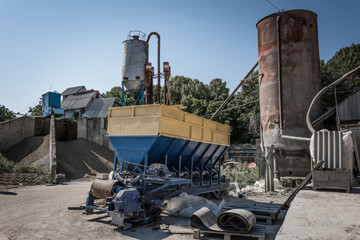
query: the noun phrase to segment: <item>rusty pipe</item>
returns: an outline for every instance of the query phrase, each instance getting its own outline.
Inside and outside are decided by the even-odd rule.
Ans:
[[[171,73],[171,67],[170,67],[168,62],[164,62],[163,69],[164,73],[164,77],[165,81],[164,85],[165,95],[164,93],[165,101],[165,105],[170,105],[170,95],[169,90],[170,92],[169,80]]]
[[[281,51],[281,40],[280,21],[280,16],[277,16],[276,23],[277,21],[277,37],[278,55],[278,78],[279,104],[279,119],[280,135],[282,135],[283,125],[283,104],[282,97],[283,99],[282,88],[282,70]]]
[[[158,76],[157,75],[158,79],[158,103],[161,104],[161,88],[160,83],[161,85],[160,80],[160,35],[156,32],[151,32],[148,36],[146,42],[148,43],[150,39],[150,38],[152,35],[156,35],[158,39],[158,57],[157,66],[158,64],[157,68]]]

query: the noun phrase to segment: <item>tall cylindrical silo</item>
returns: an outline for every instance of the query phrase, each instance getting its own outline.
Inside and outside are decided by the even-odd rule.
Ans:
[[[311,134],[306,125],[306,116],[307,110],[313,98],[321,88],[317,22],[317,15],[311,11],[303,10],[291,10],[272,14],[262,19],[257,23],[258,37],[258,49],[260,58],[259,65],[259,73],[263,75],[260,84],[260,104],[262,135],[263,143],[265,147],[275,146],[290,150],[297,150],[305,148],[303,142],[281,138],[281,135],[288,135],[300,137],[310,137]],[[315,114],[320,115],[320,110],[318,108]]]
[[[126,89],[132,91],[139,91],[141,88],[141,81],[144,85],[146,82],[145,65],[148,61],[148,44],[146,41],[139,39],[139,35],[133,35],[127,40],[123,42],[123,53],[122,76],[122,81]]]

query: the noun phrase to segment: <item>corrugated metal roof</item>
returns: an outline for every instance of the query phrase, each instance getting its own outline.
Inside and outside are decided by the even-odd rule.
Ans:
[[[89,107],[84,114],[85,115],[88,117],[93,118],[107,118],[109,109],[111,107],[114,105],[116,98],[98,98],[93,100]]]
[[[76,86],[78,87],[67,88],[62,94],[62,96],[65,96],[78,93],[80,92],[87,91],[85,87],[86,86]]]
[[[66,110],[69,109],[76,109],[85,108],[89,106],[92,100],[95,96],[97,94],[94,90],[93,92],[80,93],[68,96],[63,102],[62,104],[62,108]]]
[[[341,121],[347,121],[356,120],[360,120],[360,91],[357,91],[352,95],[346,98],[338,107],[338,112],[340,120]]]

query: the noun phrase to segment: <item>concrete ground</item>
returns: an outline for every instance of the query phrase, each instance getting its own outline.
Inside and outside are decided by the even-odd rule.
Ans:
[[[291,204],[286,216],[284,222],[276,236],[276,240],[301,239],[318,239],[335,240],[344,239],[351,240],[360,239],[360,188],[353,188],[352,193],[321,191],[301,190]]]
[[[105,214],[96,214],[88,215],[82,214],[83,210],[68,210],[68,207],[77,207],[84,205],[91,183],[90,181],[80,182],[72,182],[64,185],[50,186],[41,185],[1,190],[0,193],[0,239],[102,239],[175,239],[165,232],[159,231],[153,223],[124,231],[109,224],[111,219]],[[189,239],[190,234],[177,234],[176,239]],[[186,218],[181,221],[177,221],[177,225],[188,225]],[[164,223],[172,223],[172,217],[169,217],[161,222]]]
[[[162,214],[160,219],[150,224],[137,226],[127,230],[123,230],[109,224],[111,219],[105,214],[98,214],[86,215],[82,214],[83,210],[68,210],[68,207],[78,207],[84,203],[92,181],[72,181],[62,185],[50,186],[42,185],[13,188],[5,188],[0,185],[0,240],[7,239],[151,239],[174,239],[178,240],[193,239],[192,231],[188,218],[173,217]],[[351,193],[303,190],[297,195],[287,213],[283,211],[279,220],[272,225],[266,225],[267,239],[325,239],[360,239],[360,188],[355,189],[359,193]],[[249,194],[246,198],[226,197],[226,203],[281,204],[286,200],[290,192],[280,193]],[[285,220],[281,220],[286,213]]]
[[[88,215],[82,214],[83,210],[68,210],[68,207],[78,207],[85,204],[86,197],[91,185],[92,181],[72,181],[62,185],[48,186],[44,185],[30,186],[15,188],[5,188],[0,185],[0,239],[109,239],[174,239],[178,240],[189,239],[193,239],[193,231],[190,227],[190,222],[188,218],[175,217],[162,214],[160,219],[147,225],[137,226],[127,230],[123,230],[109,224],[111,219],[104,213]],[[258,194],[250,195],[245,198],[230,197],[226,197],[226,202],[241,203],[239,202],[254,203],[258,202],[271,203],[281,203],[285,201],[290,193],[284,194],[275,193],[269,194]],[[272,225],[266,225],[268,239],[274,239],[277,232],[282,224],[281,220]]]

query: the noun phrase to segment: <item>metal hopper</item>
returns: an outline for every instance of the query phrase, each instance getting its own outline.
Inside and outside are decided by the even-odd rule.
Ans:
[[[228,126],[184,112],[174,107],[163,105],[143,105],[137,106],[110,108],[109,112],[108,129],[108,138],[115,152],[114,167],[114,172],[125,171],[131,173],[135,172],[139,174],[146,180],[146,174],[149,166],[159,163],[167,166],[168,170],[172,173],[171,177],[164,179],[165,187],[159,188],[164,191],[168,186],[178,184],[186,184],[187,192],[191,193],[214,192],[229,185],[220,175],[220,158],[227,149],[229,145],[229,140],[230,130]],[[150,193],[157,192],[152,188],[148,186],[145,192]],[[171,196],[176,195],[176,191],[174,192]]]

